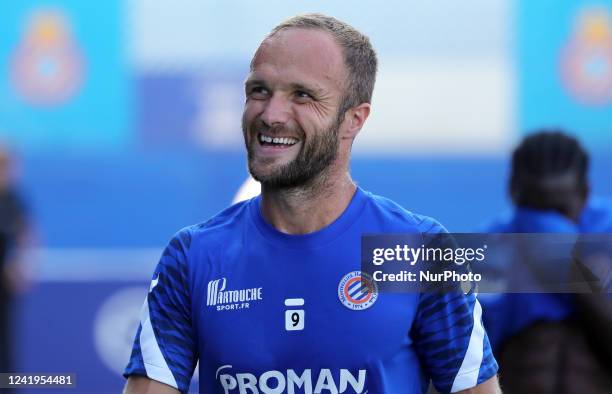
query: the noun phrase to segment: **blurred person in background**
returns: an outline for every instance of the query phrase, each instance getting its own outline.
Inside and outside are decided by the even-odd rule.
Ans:
[[[590,294],[504,294],[488,297],[483,294],[481,300],[485,311],[483,319],[495,353],[500,363],[500,381],[505,393],[610,393],[612,385],[612,305],[609,297],[601,288]],[[588,179],[589,155],[576,139],[559,130],[541,130],[525,138],[513,153],[509,192],[515,207],[512,213],[496,219],[485,229],[491,233],[612,233],[612,205],[604,200],[590,197]]]
[[[25,286],[24,275],[21,256],[23,247],[25,243],[27,225],[25,205],[18,192],[14,181],[12,163],[9,150],[6,146],[0,145],[0,350],[0,372],[8,372],[14,370],[12,345],[14,338],[12,334],[13,318],[12,303],[14,296],[23,290]]]

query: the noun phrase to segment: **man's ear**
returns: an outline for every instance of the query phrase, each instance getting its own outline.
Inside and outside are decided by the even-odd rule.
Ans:
[[[347,139],[354,139],[361,129],[362,128],[370,113],[370,109],[371,107],[369,103],[363,103],[355,107],[349,108],[345,113],[345,117],[344,121],[346,124],[345,130],[342,134],[342,138]]]
[[[583,198],[586,206],[586,203],[588,200],[590,196],[591,190],[590,185],[591,184],[587,183],[584,188],[583,191]]]
[[[576,222],[578,223],[587,204],[590,192],[590,184],[584,184],[577,189],[575,196],[570,205],[568,214],[566,215]]]

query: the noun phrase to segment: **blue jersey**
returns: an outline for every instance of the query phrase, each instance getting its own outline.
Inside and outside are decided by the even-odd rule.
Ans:
[[[535,293],[482,295],[481,300],[486,313],[484,322],[495,352],[501,350],[504,342],[517,333],[538,321],[560,321],[570,318],[574,313],[574,307],[571,295],[567,294],[545,293]],[[612,232],[612,202],[598,198],[591,198],[587,203],[577,223],[573,222],[556,211],[548,210],[537,210],[521,207],[515,209],[511,214],[505,214],[491,222],[484,231],[492,233],[607,233]]]
[[[389,200],[370,194],[358,188],[348,207],[338,219],[320,231],[304,235],[290,235],[279,232],[264,220],[260,212],[260,197],[232,206],[209,221],[180,231],[166,248],[155,272],[143,310],[131,358],[124,375],[144,375],[186,392],[198,359],[201,393],[425,393],[431,379],[440,392],[453,392],[472,387],[496,375],[497,369],[481,320],[481,307],[474,295],[453,294],[379,293],[371,282],[361,281],[360,265],[361,235],[376,233],[435,233],[445,231],[435,220],[410,213]]]

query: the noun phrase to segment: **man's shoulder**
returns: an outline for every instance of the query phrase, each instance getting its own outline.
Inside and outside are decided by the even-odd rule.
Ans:
[[[583,232],[589,232],[593,233],[598,232],[612,232],[612,200],[596,196],[591,198],[590,198],[584,210],[580,220],[580,230]]]
[[[248,219],[248,207],[251,200],[247,200],[236,203],[220,212],[209,219],[203,222],[188,226],[182,229],[177,233],[177,237],[185,239],[189,239],[189,245],[195,240],[200,241],[215,241],[236,234],[236,229],[243,225],[244,221]]]
[[[387,232],[411,232],[416,231],[422,233],[435,233],[448,232],[442,224],[432,217],[410,211],[389,198],[373,194],[368,192],[371,203],[371,208],[374,212],[374,214],[383,220],[387,228],[384,230]]]
[[[507,210],[480,224],[476,229],[477,232],[492,233],[506,233],[515,232],[514,226],[515,216],[515,212],[511,210]]]

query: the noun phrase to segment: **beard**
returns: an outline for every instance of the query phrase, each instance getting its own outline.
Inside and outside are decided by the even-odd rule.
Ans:
[[[307,140],[305,134],[301,128],[289,129],[284,127],[276,128],[268,126],[258,119],[247,126],[243,120],[242,127],[248,154],[248,166],[251,176],[264,186],[274,189],[290,189],[313,184],[320,178],[324,177],[325,171],[336,160],[339,145],[338,134],[343,117],[338,115],[329,127],[314,134]],[[272,131],[270,134],[279,134],[283,131],[290,131],[289,135],[299,136],[302,142],[300,150],[295,158],[291,161],[281,165],[271,171],[263,172],[258,167],[258,160],[254,153],[253,144],[259,144],[258,133]],[[246,138],[249,132],[252,136],[250,146]]]

